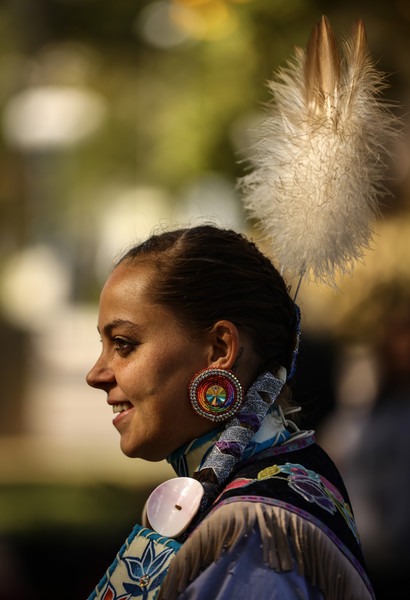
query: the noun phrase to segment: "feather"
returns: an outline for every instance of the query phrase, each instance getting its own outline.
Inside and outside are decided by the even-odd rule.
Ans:
[[[307,47],[304,72],[306,95],[306,103],[309,111],[316,115],[326,103],[326,99],[332,98],[337,92],[340,76],[340,57],[334,34],[327,19],[323,18],[320,24],[317,23],[314,28]]]
[[[268,85],[272,94],[267,116],[257,134],[257,141],[251,151],[252,172],[239,180],[245,208],[251,217],[259,221],[282,271],[297,277],[305,275],[316,281],[334,285],[336,275],[351,272],[355,263],[362,258],[372,239],[373,225],[379,211],[379,197],[385,190],[383,183],[387,174],[387,155],[398,135],[398,120],[379,96],[384,86],[384,77],[375,68],[366,48],[366,35],[362,21],[357,24],[352,40],[345,42],[340,53],[329,20],[323,17],[313,30],[306,51],[297,48],[294,57]]]

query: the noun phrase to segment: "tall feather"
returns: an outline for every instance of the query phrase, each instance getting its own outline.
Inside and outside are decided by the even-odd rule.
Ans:
[[[346,41],[340,52],[327,17],[314,27],[305,52],[298,48],[292,61],[278,72],[276,79],[268,83],[273,99],[268,106],[268,115],[258,131],[258,140],[250,152],[254,170],[239,181],[244,194],[244,204],[250,216],[257,219],[270,242],[275,256],[283,271],[295,276],[307,275],[317,281],[334,285],[336,274],[350,272],[355,262],[361,259],[371,240],[373,224],[379,209],[379,195],[384,192],[383,182],[387,173],[386,157],[398,135],[398,120],[379,97],[385,83],[383,77],[376,69],[366,50],[366,35],[362,21],[357,24],[352,41]]]

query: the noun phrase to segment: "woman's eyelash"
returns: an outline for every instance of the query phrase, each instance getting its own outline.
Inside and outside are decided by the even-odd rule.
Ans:
[[[112,341],[116,350],[125,354],[125,353],[129,353],[139,344],[134,340],[133,340],[126,338],[116,336],[112,338]]]

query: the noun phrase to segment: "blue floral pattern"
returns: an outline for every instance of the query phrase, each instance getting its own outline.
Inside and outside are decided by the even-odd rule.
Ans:
[[[134,597],[143,600],[154,600],[165,576],[170,562],[181,545],[173,540],[160,535],[146,528],[137,525],[118,554],[116,559],[107,572],[94,592],[90,595],[88,600],[129,600]]]
[[[147,600],[149,592],[153,590],[159,586],[164,576],[163,568],[167,560],[173,553],[172,549],[166,548],[162,550],[155,556],[155,551],[153,543],[148,543],[141,557],[127,557],[123,559],[125,563],[130,580],[135,583],[124,582],[124,589],[131,595],[136,598],[141,596],[142,600]]]

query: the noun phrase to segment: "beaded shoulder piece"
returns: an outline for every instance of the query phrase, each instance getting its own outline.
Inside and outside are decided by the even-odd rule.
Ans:
[[[359,572],[367,587],[372,590],[362,552],[360,541],[347,491],[336,467],[327,454],[314,442],[314,436],[302,439],[261,452],[244,463],[229,480],[213,505],[212,512],[223,506],[237,502],[262,503],[266,505],[279,507],[297,515],[320,529],[339,549]]]
[[[167,572],[170,562],[182,545],[172,539],[159,535],[151,530],[137,525],[118,553],[114,561],[87,600],[128,600],[132,598],[141,598],[141,600],[155,600],[162,582]]]
[[[259,532],[264,563],[279,573],[295,569],[322,592],[324,597],[339,600],[354,598],[358,600],[374,600],[374,593],[368,577],[348,496],[338,471],[328,456],[315,442],[312,435],[259,453],[241,464],[226,482],[221,492],[204,517],[196,526],[172,561],[156,600],[176,600],[202,572],[224,554],[239,547],[251,532]]]

